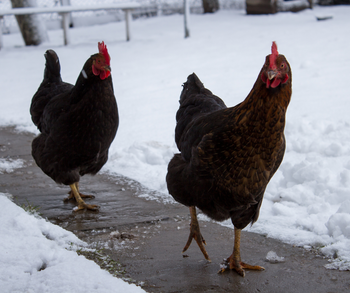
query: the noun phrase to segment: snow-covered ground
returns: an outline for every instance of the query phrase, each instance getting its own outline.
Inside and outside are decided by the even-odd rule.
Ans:
[[[123,22],[84,28],[71,29],[72,45],[63,47],[63,31],[49,31],[50,42],[36,47],[25,47],[19,34],[4,35],[4,47],[0,52],[0,86],[1,90],[0,107],[0,125],[17,125],[19,129],[36,132],[29,115],[29,107],[32,96],[41,82],[45,63],[43,55],[47,48],[54,49],[60,57],[63,80],[74,83],[86,59],[97,50],[97,41],[105,40],[111,56],[112,75],[120,114],[120,125],[117,136],[110,149],[110,159],[102,171],[122,174],[140,182],[150,189],[157,190],[161,201],[170,202],[172,197],[167,193],[165,178],[168,162],[177,150],[174,141],[175,116],[182,84],[190,73],[195,72],[212,92],[222,98],[228,106],[233,106],[244,99],[253,85],[270,49],[272,41],[276,41],[280,52],[287,57],[293,72],[293,95],[288,111],[286,128],[287,150],[282,165],[268,186],[258,222],[247,229],[297,245],[319,248],[327,257],[338,256],[329,264],[329,268],[350,269],[350,116],[350,92],[348,72],[350,65],[350,17],[350,6],[318,7],[297,13],[281,13],[273,15],[246,16],[244,10],[221,11],[211,15],[191,15],[191,38],[183,39],[183,17],[179,15],[136,20],[132,24],[132,41],[125,42],[125,26]],[[6,222],[12,223],[12,232],[15,238],[17,225],[7,212],[8,217],[2,215],[1,226]],[[334,16],[330,20],[316,21],[316,16]],[[9,209],[17,210],[10,201],[4,200]],[[18,261],[14,257],[9,259],[8,268]],[[5,250],[5,242],[1,241],[1,250]],[[222,224],[232,227],[228,220]],[[9,165],[22,164],[16,161]],[[33,244],[33,253],[38,254]]]

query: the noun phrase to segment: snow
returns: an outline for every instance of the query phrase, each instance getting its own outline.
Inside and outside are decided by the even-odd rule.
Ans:
[[[285,258],[284,257],[280,257],[276,254],[277,253],[273,251],[269,251],[266,256],[266,261],[267,261],[271,263],[278,263],[285,262]]]
[[[20,159],[10,159],[0,158],[0,174],[9,173],[13,172],[14,170],[18,168],[22,168],[24,165],[24,161]]]
[[[7,195],[0,193],[0,203],[2,210],[0,217],[0,231],[1,239],[0,260],[0,282],[2,292],[48,292],[52,293],[71,292],[98,292],[102,293],[113,292],[133,293],[145,291],[135,285],[127,283],[120,279],[114,277],[99,267],[96,263],[78,255],[75,251],[78,248],[83,248],[88,245],[77,238],[74,234],[59,227],[41,218],[29,214],[12,202]]]
[[[50,42],[36,47],[24,47],[20,34],[3,35],[5,47],[0,51],[1,74],[0,125],[17,125],[18,129],[37,133],[29,114],[31,98],[42,80],[44,65],[44,52],[50,48],[55,50],[60,58],[63,80],[74,83],[86,59],[97,50],[97,41],[105,40],[111,56],[112,77],[120,115],[120,124],[117,136],[110,149],[110,159],[101,172],[124,175],[138,181],[151,190],[150,195],[145,192],[142,196],[169,204],[173,201],[166,188],[165,178],[169,161],[177,150],[174,141],[175,116],[182,84],[190,73],[195,72],[210,91],[222,98],[228,106],[234,106],[245,98],[255,81],[273,41],[277,42],[279,52],[287,57],[293,72],[293,91],[292,100],[288,110],[286,130],[287,148],[284,161],[267,188],[258,221],[246,230],[266,235],[294,245],[317,249],[331,259],[326,268],[345,270],[350,270],[350,134],[348,69],[350,65],[349,45],[350,25],[350,6],[316,7],[312,10],[305,10],[298,13],[280,13],[273,15],[246,15],[244,10],[219,11],[208,15],[191,15],[191,38],[183,39],[183,16],[177,15],[135,20],[131,24],[132,40],[125,43],[125,24],[121,22],[71,30],[72,45],[63,47],[62,30],[49,31]],[[316,21],[318,15],[334,17],[325,21]],[[233,228],[230,221],[226,221],[220,224]],[[14,204],[8,201],[9,208],[15,209]],[[7,262],[11,265],[18,261],[14,259]],[[13,221],[11,216],[2,220]]]

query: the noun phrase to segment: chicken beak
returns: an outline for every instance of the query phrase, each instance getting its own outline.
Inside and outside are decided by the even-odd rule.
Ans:
[[[107,65],[103,67],[105,68],[104,69],[107,71],[111,72],[111,67]]]
[[[273,70],[271,70],[267,72],[267,76],[269,80],[272,80],[277,74],[277,72]]]

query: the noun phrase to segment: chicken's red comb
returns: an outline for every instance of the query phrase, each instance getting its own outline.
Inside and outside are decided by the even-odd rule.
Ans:
[[[270,67],[271,69],[275,69],[277,68],[276,61],[277,58],[279,54],[277,48],[277,46],[275,42],[273,42],[271,48],[270,63]]]
[[[110,57],[108,52],[107,47],[104,43],[104,41],[103,41],[100,43],[99,41],[98,45],[99,53],[103,54],[105,58],[107,66],[108,65],[110,65]]]

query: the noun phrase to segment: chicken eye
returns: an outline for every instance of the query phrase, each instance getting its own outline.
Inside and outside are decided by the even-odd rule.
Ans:
[[[285,64],[283,62],[280,66],[280,68],[284,68],[285,66]]]

